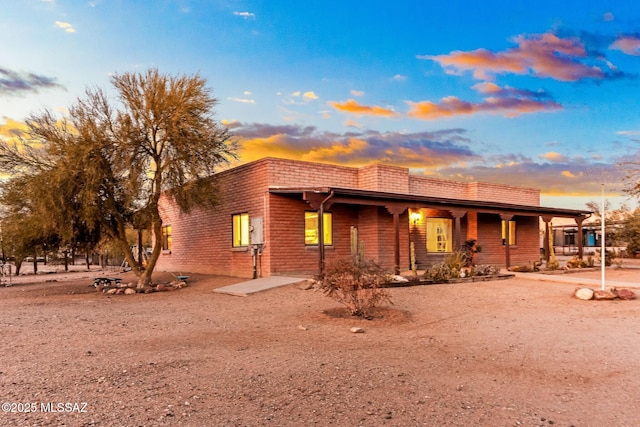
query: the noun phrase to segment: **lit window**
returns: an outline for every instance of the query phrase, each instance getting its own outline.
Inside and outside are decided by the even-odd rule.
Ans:
[[[172,248],[172,227],[169,225],[162,227],[162,249],[165,250],[171,250]]]
[[[305,212],[305,245],[319,245],[318,230],[318,212]],[[325,245],[332,245],[332,213],[323,213],[323,239]]]
[[[514,221],[509,221],[509,245],[512,246],[516,245],[516,222]],[[502,220],[502,244],[505,245],[506,243],[506,221]]]
[[[426,218],[427,248],[427,252],[431,252],[438,253],[436,252],[452,252],[452,243],[451,239],[452,233],[452,220],[445,218]]]
[[[242,213],[240,214],[236,214],[232,216],[232,247],[247,247],[249,244],[249,213]]]

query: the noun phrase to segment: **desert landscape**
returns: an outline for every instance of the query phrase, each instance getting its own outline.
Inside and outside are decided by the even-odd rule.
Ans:
[[[637,426],[640,419],[640,358],[640,301],[581,301],[571,297],[576,284],[518,278],[498,281],[390,288],[393,304],[380,308],[371,321],[349,317],[337,303],[302,285],[289,285],[241,298],[212,292],[216,288],[241,281],[233,277],[190,275],[188,287],[176,291],[129,295],[103,295],[90,286],[98,271],[18,277],[11,287],[0,287],[0,325],[2,329],[0,376],[2,426],[144,426],[181,425],[259,426],[338,425],[361,426]],[[609,279],[632,282],[640,270],[614,269],[607,272]],[[156,280],[173,280],[167,273],[157,273]],[[351,333],[351,327],[361,327],[365,333]],[[129,274],[114,273],[126,280],[133,280]],[[599,277],[597,272],[583,273],[584,277]]]

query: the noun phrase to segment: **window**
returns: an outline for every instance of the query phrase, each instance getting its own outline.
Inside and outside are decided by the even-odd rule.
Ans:
[[[171,225],[167,225],[162,227],[162,248],[163,250],[168,251],[172,249],[172,229]]]
[[[305,212],[305,245],[319,245],[318,226],[318,212]],[[332,213],[323,213],[323,239],[325,245],[332,245]]]
[[[427,248],[427,252],[439,253],[446,252],[452,252],[452,247],[451,237],[452,235],[452,220],[447,218],[426,218]]]
[[[514,221],[510,221],[508,222],[509,230],[509,245],[512,246],[516,245],[516,222]],[[506,221],[502,220],[502,244],[505,245],[506,243]]]
[[[249,214],[247,213],[238,214],[232,215],[232,247],[247,247],[249,244]]]

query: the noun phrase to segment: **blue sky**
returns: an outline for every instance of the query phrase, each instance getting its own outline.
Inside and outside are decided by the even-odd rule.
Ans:
[[[350,165],[380,162],[410,167],[414,173],[456,180],[496,182],[542,188],[542,205],[583,209],[586,201],[600,199],[601,183],[605,181],[607,198],[617,203],[624,201],[621,162],[638,160],[640,152],[640,3],[629,1],[537,1],[320,1],[178,0],[138,1],[126,0],[25,0],[3,3],[0,19],[0,39],[4,41],[0,61],[0,136],[9,138],[30,113],[47,108],[63,113],[88,86],[109,89],[109,76],[114,73],[142,72],[151,67],[173,74],[199,74],[207,79],[218,104],[215,116],[229,126],[241,143],[241,161],[249,161],[268,155]]]

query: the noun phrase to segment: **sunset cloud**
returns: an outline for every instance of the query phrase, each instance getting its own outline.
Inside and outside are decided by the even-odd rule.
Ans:
[[[363,165],[373,163],[384,163],[416,168],[434,168],[474,160],[480,158],[468,146],[468,140],[461,129],[452,129],[434,132],[404,133],[389,132],[383,133],[368,130],[362,131],[356,130],[341,134],[318,131],[315,127],[285,126],[274,126],[263,124],[243,124],[234,122],[231,127],[241,147],[241,161],[255,160],[265,156],[274,156],[337,164],[354,165]]]
[[[563,155],[557,152],[551,151],[539,156],[543,159],[552,162],[564,162],[568,159]]]
[[[472,51],[454,51],[447,55],[422,55],[417,58],[438,62],[448,72],[452,74],[460,74],[467,71],[471,71],[474,78],[484,80],[492,80],[496,74],[515,74],[551,78],[562,81],[576,81],[584,79],[603,79],[610,76],[600,66],[592,64],[603,61],[599,58],[590,58],[582,42],[576,38],[561,38],[551,33],[529,35],[521,35],[514,37],[513,42],[518,46],[503,51],[495,52],[485,49],[479,49]]]
[[[308,101],[315,100],[319,98],[313,91],[308,91],[304,93],[303,92],[302,98]]]
[[[18,121],[12,119],[7,117],[3,117],[0,123],[0,137],[4,138],[9,139],[21,136],[25,134],[28,129],[26,123]]]
[[[37,93],[41,89],[60,88],[64,89],[64,87],[58,83],[57,83],[55,78],[45,76],[32,73],[17,72],[9,69],[0,67],[0,96],[7,95],[19,95],[29,93]]]
[[[427,101],[416,102],[406,101],[411,108],[407,115],[415,119],[429,120],[481,113],[500,114],[510,118],[523,114],[562,109],[561,105],[550,99],[550,95],[543,91],[531,91],[499,86],[493,83],[485,82],[474,85],[473,88],[483,95],[491,95],[484,98],[484,100],[476,103],[462,100],[454,96],[443,97],[439,102]]]
[[[365,95],[364,91],[355,90],[351,90],[350,92],[353,96],[360,97]]]
[[[514,185],[514,177],[517,177],[517,185],[534,188],[540,188],[544,196],[581,197],[598,196],[601,191],[601,184],[604,176],[608,182],[617,184],[608,186],[609,196],[618,196],[622,193],[623,183],[623,173],[617,169],[615,165],[599,162],[589,162],[579,158],[571,159],[561,163],[549,162],[539,163],[529,159],[518,159],[518,161],[510,161],[510,155],[500,161],[501,168],[492,167],[485,164],[476,164],[471,166],[461,167],[457,166],[441,168],[436,172],[436,176],[446,179],[460,179],[463,175],[466,181],[492,182],[510,185]]]
[[[616,39],[609,48],[619,50],[629,55],[636,56],[640,56],[640,37],[636,36],[623,36]]]
[[[395,117],[400,114],[390,109],[377,106],[370,106],[359,104],[355,99],[349,99],[342,103],[333,101],[329,101],[328,104],[339,111],[360,116],[366,115],[388,117]]]

